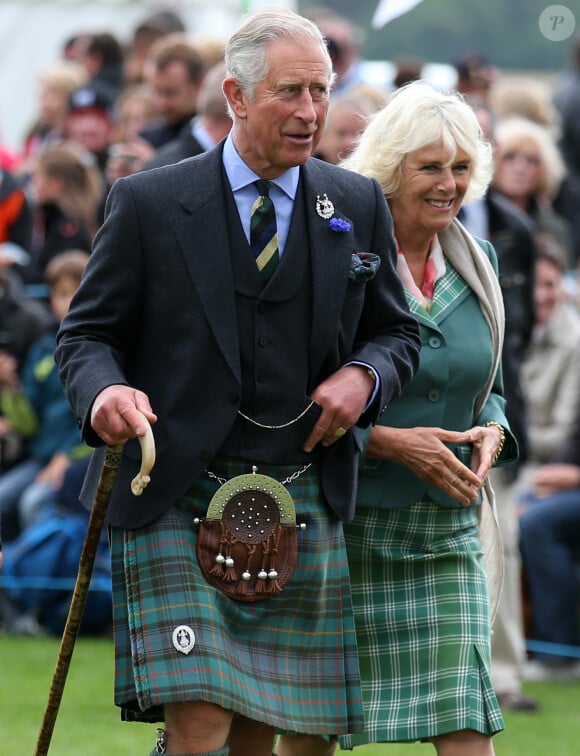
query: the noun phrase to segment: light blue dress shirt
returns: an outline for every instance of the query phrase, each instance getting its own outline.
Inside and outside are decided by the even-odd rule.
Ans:
[[[251,208],[258,195],[257,189],[253,186],[253,182],[260,179],[241,158],[234,145],[232,135],[229,134],[224,145],[223,156],[224,167],[229,181],[247,240],[250,241],[250,228]],[[289,230],[300,173],[298,165],[289,169],[283,174],[272,181],[273,186],[270,191],[270,197],[275,207],[277,226],[279,254],[283,254]]]

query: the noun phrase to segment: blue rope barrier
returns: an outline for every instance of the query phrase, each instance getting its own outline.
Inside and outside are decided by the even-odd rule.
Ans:
[[[57,590],[73,590],[76,582],[75,578],[49,578],[40,576],[36,577],[18,577],[4,575],[0,577],[0,586],[9,589],[34,589]],[[111,591],[111,580],[103,577],[96,577],[91,580],[88,590],[103,591]]]
[[[580,646],[569,645],[556,643],[532,640],[526,640],[526,649],[529,651],[550,654],[558,656],[575,657],[580,658]]]

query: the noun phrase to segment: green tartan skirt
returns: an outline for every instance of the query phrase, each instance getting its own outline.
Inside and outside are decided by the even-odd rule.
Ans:
[[[467,729],[490,735],[503,729],[503,718],[491,683],[490,627],[487,582],[483,569],[476,508],[446,509],[422,502],[406,509],[358,509],[354,521],[345,525],[359,653],[365,717],[365,734],[340,737],[340,745],[345,749],[372,742],[411,742]]]
[[[188,496],[153,523],[139,530],[111,529],[116,666],[114,699],[126,721],[162,721],[164,703],[209,701],[233,712],[287,731],[314,734],[360,732],[363,728],[362,703],[347,559],[342,525],[322,502],[318,472],[311,468],[287,486],[295,502],[298,523],[306,522],[306,530],[298,530],[298,559],[294,575],[281,593],[253,603],[233,601],[203,579],[195,552],[197,530],[192,518],[203,517],[219,483],[209,479],[200,479]],[[224,479],[251,472],[247,462],[226,460],[213,470]],[[258,472],[282,481],[297,468],[261,465]],[[184,625],[187,639],[195,641],[187,654],[180,652],[175,634]]]

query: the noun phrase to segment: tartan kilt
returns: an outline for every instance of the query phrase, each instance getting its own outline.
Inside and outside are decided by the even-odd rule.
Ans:
[[[306,523],[306,530],[298,530],[298,558],[294,575],[281,593],[253,603],[234,601],[209,584],[202,576],[195,552],[197,530],[192,518],[203,517],[219,483],[201,478],[187,496],[155,522],[138,530],[111,529],[115,655],[115,703],[122,708],[122,719],[137,721],[162,721],[164,703],[207,701],[249,718],[288,731],[312,734],[337,734],[363,731],[363,715],[348,568],[342,525],[322,502],[318,472],[311,468],[287,486],[296,506],[297,523]],[[186,624],[196,634],[193,649],[186,655],[177,650],[172,639],[175,628]],[[212,470],[225,479],[250,472],[248,462],[223,460]],[[283,481],[296,467],[260,465],[259,473]]]
[[[339,739],[342,749],[373,742],[411,742],[467,729],[490,735],[503,729],[503,719],[491,682],[490,622],[487,582],[483,568],[476,507],[447,509],[428,502],[420,502],[406,509],[358,509],[354,521],[344,525],[351,576],[365,715],[365,732],[361,735],[348,735]]]

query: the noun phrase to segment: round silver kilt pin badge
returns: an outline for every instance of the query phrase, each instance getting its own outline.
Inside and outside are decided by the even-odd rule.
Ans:
[[[237,476],[223,483],[211,499],[205,518],[196,521],[199,525],[196,553],[202,571],[207,581],[234,600],[253,602],[280,593],[293,575],[297,558],[297,537],[296,514],[293,499],[283,484],[268,476],[257,473],[254,465],[252,473]]]

